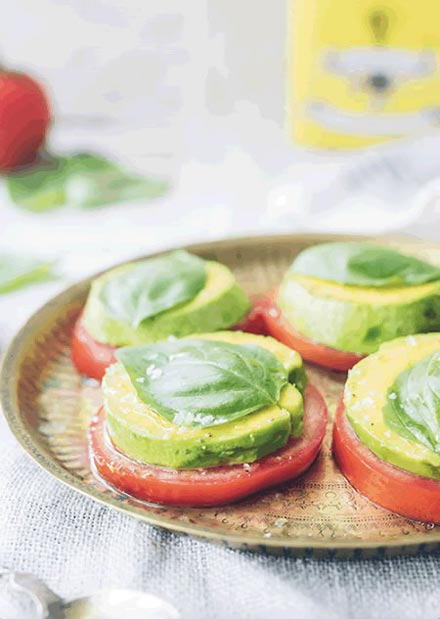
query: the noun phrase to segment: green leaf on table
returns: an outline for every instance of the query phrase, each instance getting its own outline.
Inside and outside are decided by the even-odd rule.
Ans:
[[[395,250],[370,243],[356,242],[336,242],[312,246],[299,254],[290,267],[291,272],[301,275],[311,276],[325,280],[353,286],[392,287],[417,285],[440,279],[440,268],[409,255],[403,254]]]
[[[412,367],[399,374],[388,394],[388,400],[383,412],[385,423],[403,437],[420,443],[437,453],[440,453],[440,350],[423,359]]]
[[[5,179],[6,187],[11,199],[17,205],[32,212],[41,212],[68,205],[84,208],[92,208],[104,206],[112,203],[136,200],[149,200],[163,195],[168,189],[167,182],[157,179],[140,176],[127,171],[118,164],[101,156],[88,153],[79,153],[68,156],[58,156],[41,160],[35,165],[10,174]]]
[[[8,193],[11,199],[16,205],[33,212],[42,212],[56,208],[65,204],[66,198],[66,194],[64,184],[62,179],[65,177],[67,164],[64,157],[57,157],[52,159],[43,159],[33,166],[19,170],[10,174],[5,177],[5,185]]]
[[[48,281],[54,279],[53,263],[41,261],[37,259],[27,256],[0,253],[0,294],[6,293],[33,284]]]
[[[159,414],[176,425],[188,427],[206,427],[218,425],[241,418],[264,407],[277,404],[282,387],[288,382],[287,372],[272,353],[256,345],[240,345],[217,341],[190,339],[178,340],[119,349],[116,354],[117,359],[123,364],[140,399]]]
[[[67,181],[67,203],[84,208],[93,208],[116,202],[122,202],[138,200],[150,200],[162,195],[168,190],[168,183],[162,180],[136,175],[122,169],[119,165],[104,158],[85,154],[81,154],[69,159],[69,177]]]
[[[135,263],[128,269],[109,277],[101,292],[100,297],[107,315],[115,319],[129,324],[136,328],[140,325],[143,320],[191,300],[204,288],[206,281],[206,273],[205,262],[200,258],[180,249],[165,255]]]

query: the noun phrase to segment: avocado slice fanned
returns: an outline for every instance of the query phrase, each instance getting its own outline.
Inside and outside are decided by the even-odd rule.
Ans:
[[[175,425],[153,410],[140,400],[123,365],[117,362],[108,369],[102,384],[102,388],[107,428],[112,441],[119,450],[138,461],[173,468],[199,468],[219,465],[252,462],[283,447],[291,437],[301,435],[303,424],[303,404],[301,392],[293,382],[302,388],[305,381],[301,357],[295,352],[269,337],[259,336],[238,332],[219,332],[197,336],[204,339],[241,344],[253,344],[268,349],[287,370],[290,382],[282,388],[278,404],[265,407],[240,419],[216,426],[201,428],[189,428]]]
[[[129,272],[134,265],[130,264],[115,268],[94,280],[85,306],[83,318],[86,330],[97,341],[116,346],[133,345],[163,340],[170,336],[181,337],[194,333],[227,329],[240,321],[250,308],[249,300],[227,267],[217,262],[206,261],[206,282],[204,287],[192,300],[145,319],[136,327],[108,315],[101,294],[106,284],[111,278]]]

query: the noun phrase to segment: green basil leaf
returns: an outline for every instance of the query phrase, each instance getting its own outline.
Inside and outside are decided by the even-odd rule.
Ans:
[[[129,269],[110,278],[104,286],[100,295],[106,314],[115,319],[130,324],[136,329],[143,320],[191,300],[204,288],[206,281],[206,268],[203,260],[184,251],[180,250],[166,255],[136,263]]]
[[[63,180],[66,174],[67,168],[67,161],[65,157],[46,158],[40,160],[33,166],[21,169],[6,176],[5,181],[6,188],[11,200],[18,206],[27,210],[35,212],[44,212],[64,205],[66,201],[66,194]]]
[[[100,207],[111,203],[142,199],[147,200],[160,196],[168,189],[168,184],[161,180],[138,176],[126,171],[116,163],[97,155],[86,153],[81,153],[68,156],[58,156],[41,160],[35,165],[10,174],[6,178],[6,187],[13,202],[24,209],[36,212],[41,212],[66,205],[88,208]]]
[[[436,351],[399,375],[388,394],[388,401],[383,411],[385,423],[395,430],[400,435],[408,439],[417,441],[435,452],[440,454],[440,351]]]
[[[240,345],[215,341],[191,339],[185,339],[119,349],[116,354],[118,360],[123,364],[140,399],[161,415],[176,425],[188,427],[207,427],[217,425],[243,417],[264,407],[278,403],[281,389],[287,382],[287,372],[272,353],[256,345]]]
[[[291,271],[296,274],[316,277],[325,280],[353,286],[391,287],[396,286],[409,286],[421,284],[440,279],[440,269],[414,257],[403,254],[395,250],[370,243],[352,242],[339,242],[317,245],[309,248],[300,253],[291,265]]]
[[[93,155],[82,154],[71,158],[69,162],[69,175],[66,181],[66,203],[83,208],[94,208],[117,202],[140,200],[150,200],[162,195],[168,190],[168,183],[162,180],[138,176],[124,170],[115,163]]]
[[[9,292],[25,286],[54,279],[53,264],[48,262],[44,262],[31,257],[15,254],[0,254],[0,294]]]

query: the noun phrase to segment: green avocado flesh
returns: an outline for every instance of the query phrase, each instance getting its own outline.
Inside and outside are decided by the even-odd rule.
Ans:
[[[130,270],[131,265],[123,265],[95,279],[92,284],[83,315],[84,325],[89,334],[97,341],[115,346],[127,346],[163,340],[170,336],[183,337],[190,334],[225,329],[232,326],[241,320],[250,307],[246,294],[239,286],[230,270],[224,265],[214,262],[206,262],[206,285],[192,300],[146,319],[136,328],[127,323],[114,319],[106,314],[101,298],[101,292],[107,281],[113,276]]]
[[[285,445],[291,436],[300,436],[303,426],[303,402],[300,390],[292,383],[296,380],[303,388],[305,380],[301,357],[294,351],[270,338],[237,332],[221,332],[200,335],[199,338],[243,344],[251,343],[265,348],[274,354],[288,372],[290,383],[285,386],[276,405],[263,408],[238,420],[207,428],[188,428],[175,425],[150,408],[140,400],[122,364],[116,362],[107,371],[102,384],[102,390],[107,429],[114,444],[120,451],[141,462],[173,468],[200,468],[223,464],[246,463],[255,461]]]
[[[396,397],[392,389],[400,375],[440,349],[440,333],[402,337],[381,345],[378,351],[362,360],[349,372],[344,393],[344,401],[347,418],[361,441],[383,460],[418,475],[440,479],[440,455],[419,441],[392,428],[387,419],[390,395]]]
[[[404,335],[440,330],[440,281],[408,287],[381,289],[371,287],[349,286],[308,276],[296,275],[288,271],[283,280],[277,299],[278,304],[287,319],[298,331],[314,341],[339,350],[363,354],[375,352],[382,343]]]

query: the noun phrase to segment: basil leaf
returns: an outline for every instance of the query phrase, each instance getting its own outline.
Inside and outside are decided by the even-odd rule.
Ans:
[[[66,197],[63,179],[65,177],[67,168],[67,161],[65,157],[53,157],[39,160],[37,164],[33,166],[21,169],[6,176],[5,181],[6,188],[11,200],[18,206],[27,210],[35,212],[42,212],[62,206],[66,201]]]
[[[116,354],[117,359],[123,364],[140,399],[161,415],[176,425],[188,427],[207,427],[217,425],[241,418],[266,406],[278,403],[281,389],[287,382],[287,372],[272,353],[256,345],[240,345],[206,340],[184,339],[154,344],[119,349]]]
[[[143,320],[191,300],[204,288],[206,281],[206,273],[205,264],[203,260],[182,250],[155,258],[149,259],[135,264],[129,269],[110,277],[100,293],[100,297],[107,315],[117,320],[128,323],[136,329]]]
[[[395,250],[370,243],[352,242],[339,242],[317,245],[309,248],[299,254],[292,264],[290,270],[296,274],[311,276],[325,280],[353,286],[389,287],[398,286],[412,286],[440,279],[440,269],[414,257],[405,255]]]
[[[36,212],[41,212],[66,205],[77,206],[83,208],[94,208],[117,202],[143,199],[148,200],[162,195],[169,187],[165,181],[133,175],[126,171],[116,163],[97,155],[86,153],[80,153],[68,156],[58,156],[41,160],[34,166],[25,168],[6,177],[6,187],[13,202],[24,209]]]
[[[54,278],[54,274],[52,268],[52,263],[40,261],[29,256],[10,254],[0,254],[0,294],[6,293],[31,284],[47,281]]]
[[[138,176],[124,170],[118,165],[103,158],[88,154],[79,154],[69,159],[69,173],[66,183],[66,203],[84,208],[93,208],[120,201],[149,200],[163,195],[168,190],[168,184],[164,181],[157,179]]]
[[[440,350],[416,363],[412,368],[400,373],[388,394],[388,401],[383,411],[385,423],[395,430],[400,435],[408,439],[417,441],[435,452],[440,454]]]

